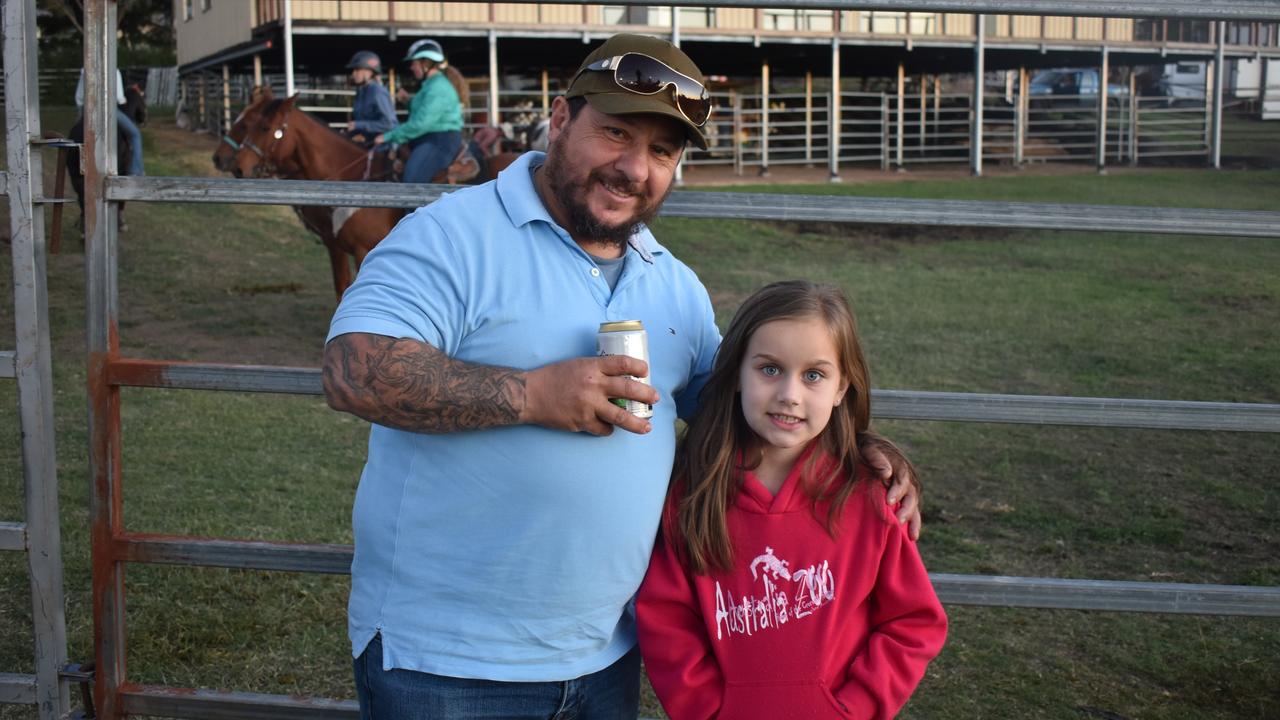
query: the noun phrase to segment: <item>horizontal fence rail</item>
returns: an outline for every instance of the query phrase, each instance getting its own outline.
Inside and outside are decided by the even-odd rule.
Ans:
[[[29,675],[10,673],[0,673],[0,704],[30,705],[35,704],[37,691],[36,679],[34,675]]]
[[[1280,616],[1280,588],[1170,583],[970,575],[935,573],[929,575],[943,603],[1037,608],[1192,614]],[[234,569],[341,574],[348,574],[354,549],[348,545],[327,545],[132,534],[115,541],[117,557],[130,562],[230,568]]]
[[[1280,404],[1258,404],[939,392],[891,390],[872,390],[876,417],[884,419],[911,419],[1047,425],[1063,425],[1250,432],[1280,432]],[[107,371],[110,384],[137,387],[322,395],[320,369],[122,359],[111,361]]]
[[[27,542],[26,527],[25,523],[11,522],[0,522],[0,551],[23,551],[27,549]]]
[[[672,193],[661,210],[668,217],[903,224],[1062,230],[1080,230],[1280,238],[1280,212],[1069,204],[794,195],[681,191]],[[325,182],[212,178],[108,176],[107,199],[115,201],[132,201],[415,208],[460,188],[456,186],[358,182]]]
[[[321,698],[152,686],[126,685],[120,688],[121,709],[124,713],[132,715],[219,720],[355,720],[359,718],[359,708],[356,701]]]
[[[1272,0],[1142,0],[1131,2],[1112,0],[909,0],[894,2],[878,0],[681,0],[682,7],[737,7],[771,9],[813,9],[925,11],[974,14],[981,13],[1095,17],[1144,17],[1197,18],[1215,20],[1267,20],[1280,19],[1280,4]],[[653,3],[648,0],[620,0],[609,4],[647,6]],[[568,0],[567,5],[597,4],[598,0]],[[515,0],[523,4],[540,2],[542,0]]]

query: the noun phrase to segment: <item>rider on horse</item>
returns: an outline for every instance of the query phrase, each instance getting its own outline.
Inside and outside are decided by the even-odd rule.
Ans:
[[[401,125],[376,137],[375,144],[390,143],[409,144],[412,152],[404,168],[403,181],[413,183],[428,183],[454,160],[462,145],[461,131],[463,124],[462,104],[457,90],[447,74],[448,65],[441,47],[435,40],[421,39],[414,42],[404,60],[409,63],[415,78],[421,81],[420,89],[411,99],[408,119]]]
[[[115,95],[117,104],[116,113],[118,131],[127,138],[129,152],[126,173],[132,176],[140,176],[145,175],[143,160],[143,144],[140,130],[131,117],[123,110],[127,102],[125,91],[125,87],[121,73],[117,68],[116,74]],[[82,68],[75,93],[75,102],[78,107],[83,107],[84,101],[84,72]]]
[[[376,135],[389,131],[398,124],[392,99],[387,89],[380,81],[381,63],[379,56],[371,51],[362,50],[355,53],[345,67],[350,71],[350,82],[357,88],[352,109],[352,117],[346,127],[346,136],[360,144],[369,144]]]

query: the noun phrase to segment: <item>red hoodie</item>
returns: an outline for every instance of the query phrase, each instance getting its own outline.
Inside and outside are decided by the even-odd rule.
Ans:
[[[900,710],[943,645],[948,622],[915,546],[892,516],[881,484],[862,482],[844,505],[835,539],[826,531],[827,503],[814,507],[799,477],[806,458],[802,456],[775,497],[748,471],[727,519],[734,549],[733,570],[693,576],[663,533],[659,539],[637,601],[640,650],[654,689],[672,720],[780,718],[890,718]]]

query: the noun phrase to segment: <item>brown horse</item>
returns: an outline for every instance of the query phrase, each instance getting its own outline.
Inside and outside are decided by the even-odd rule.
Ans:
[[[334,286],[338,299],[353,280],[349,258],[355,254],[348,237],[341,241],[334,235],[332,221],[334,208],[319,206],[293,206],[293,210],[305,227],[316,236],[325,247],[329,255]],[[257,86],[252,91],[250,104],[243,110],[223,136],[211,159],[218,170],[231,173],[236,155],[251,128],[262,122],[263,111],[275,97],[269,86]],[[277,168],[278,177],[289,178],[301,176],[301,169],[286,162]]]
[[[256,120],[244,123],[245,133],[231,162],[231,170],[237,177],[260,176],[313,180],[389,180],[391,173],[391,162],[383,153],[367,151],[296,107],[297,95],[286,100],[267,99],[255,113]],[[339,299],[350,283],[350,273],[344,254],[353,255],[357,271],[366,254],[375,247],[404,215],[404,210],[389,208],[326,208],[327,218],[319,219],[314,224],[328,230],[335,243],[330,246],[334,269],[335,289]],[[486,158],[486,172],[475,178],[474,182],[487,181],[517,158],[517,152]],[[445,184],[449,179],[447,170],[434,180]],[[334,249],[343,253],[340,264]],[[304,223],[313,226],[304,215]]]

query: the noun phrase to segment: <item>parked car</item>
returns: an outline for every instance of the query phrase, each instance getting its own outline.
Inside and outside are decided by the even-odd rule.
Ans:
[[[1028,93],[1032,103],[1057,107],[1080,107],[1096,105],[1099,86],[1099,74],[1097,69],[1056,69],[1037,72],[1029,82]],[[1109,83],[1107,89],[1108,97],[1124,97],[1127,93],[1127,87],[1117,83]]]

